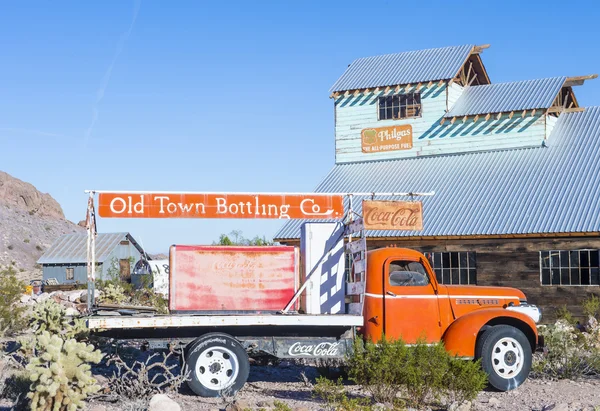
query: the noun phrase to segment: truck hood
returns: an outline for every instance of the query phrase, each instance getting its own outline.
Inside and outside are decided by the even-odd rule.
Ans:
[[[520,300],[525,300],[526,298],[523,292],[515,288],[503,287],[467,286],[462,286],[442,285],[440,288],[439,296],[446,294],[455,317],[455,319],[469,312],[484,308],[500,307],[504,307],[511,302],[518,306]]]

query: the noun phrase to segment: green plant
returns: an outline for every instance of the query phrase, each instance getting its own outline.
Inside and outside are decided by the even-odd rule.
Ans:
[[[367,398],[349,398],[342,383],[342,379],[340,377],[336,382],[320,376],[317,379],[314,389],[313,395],[324,401],[328,410],[335,411],[372,411],[371,400]]]
[[[557,308],[555,312],[556,318],[560,320],[565,320],[567,323],[571,324],[575,324],[575,320],[572,314],[568,309],[566,305]]]
[[[109,303],[120,304],[124,302],[127,298],[124,293],[124,290],[122,286],[118,284],[111,283],[105,285],[102,289],[102,294],[100,298],[101,301]]]
[[[41,252],[42,250],[43,252],[43,249],[40,245],[36,245],[36,250]],[[38,265],[40,264],[36,264],[36,266]]]
[[[273,404],[274,407],[273,410],[278,411],[292,411],[292,408],[286,404],[281,401],[277,400],[275,400]]]
[[[458,359],[450,357],[449,366],[449,376],[443,381],[447,389],[447,402],[461,404],[466,401],[472,401],[477,397],[478,393],[486,387],[487,383],[487,376],[481,368],[480,360],[476,361],[477,362]]]
[[[587,328],[589,332],[582,332],[564,320],[558,320],[555,324],[541,327],[539,332],[544,338],[544,353],[535,353],[532,368],[532,376],[556,379],[574,379],[589,375],[600,373],[600,348],[598,339],[600,331],[596,323]]]
[[[18,279],[13,268],[10,267],[0,272],[0,334],[5,334],[10,335],[18,331],[23,329],[26,322],[24,315],[26,308],[19,304],[20,299],[24,292],[26,284]]]
[[[31,399],[31,411],[42,410],[50,410],[54,411],[73,410],[84,407],[84,401],[88,395],[98,392],[100,387],[92,376],[90,363],[99,363],[103,355],[91,345],[80,343],[73,339],[63,340],[57,335],[51,335],[47,332],[43,332],[38,338],[38,346],[37,355],[33,356],[26,367],[31,383],[30,391],[27,397]]]
[[[11,244],[10,244],[7,246],[8,250],[13,250],[14,248],[15,247]]]
[[[37,304],[31,313],[30,322],[35,334],[39,336],[45,332],[57,335],[63,339],[80,338],[86,334],[87,330],[82,319],[70,319],[66,317],[66,311],[64,307],[51,299],[47,299],[41,303]]]
[[[25,244],[26,243],[30,243],[30,239],[27,238],[23,240]]]
[[[600,311],[600,297],[592,293],[582,304],[583,313],[588,317],[598,318]]]

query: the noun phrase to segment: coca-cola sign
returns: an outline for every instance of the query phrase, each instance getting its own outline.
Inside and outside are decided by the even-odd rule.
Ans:
[[[364,228],[370,230],[397,230],[420,231],[423,229],[423,222],[422,203],[417,201],[413,202],[401,201],[371,201],[365,200],[363,203],[363,216]]]
[[[339,349],[341,342],[322,342],[317,344],[313,344],[297,342],[290,346],[288,351],[288,355],[293,357],[297,356],[318,357],[336,357],[341,355]]]

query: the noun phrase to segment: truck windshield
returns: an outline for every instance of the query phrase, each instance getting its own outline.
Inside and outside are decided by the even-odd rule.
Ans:
[[[421,263],[412,261],[392,261],[389,266],[389,283],[393,286],[423,286],[429,284],[429,280],[425,270]]]

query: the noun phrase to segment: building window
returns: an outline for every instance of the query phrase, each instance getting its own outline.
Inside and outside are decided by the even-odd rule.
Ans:
[[[408,94],[390,95],[392,96],[379,97],[378,103],[379,109],[379,120],[402,119],[420,117],[421,115],[421,98],[420,93],[406,93]]]
[[[66,268],[66,280],[74,280],[74,268]]]
[[[476,252],[431,252],[425,254],[433,268],[435,272],[438,283],[450,285],[474,285],[477,283],[476,276]]]
[[[600,285],[599,263],[600,257],[599,250],[584,249],[582,250],[558,250],[540,251],[540,255],[541,285],[564,285],[568,286],[589,285]]]

